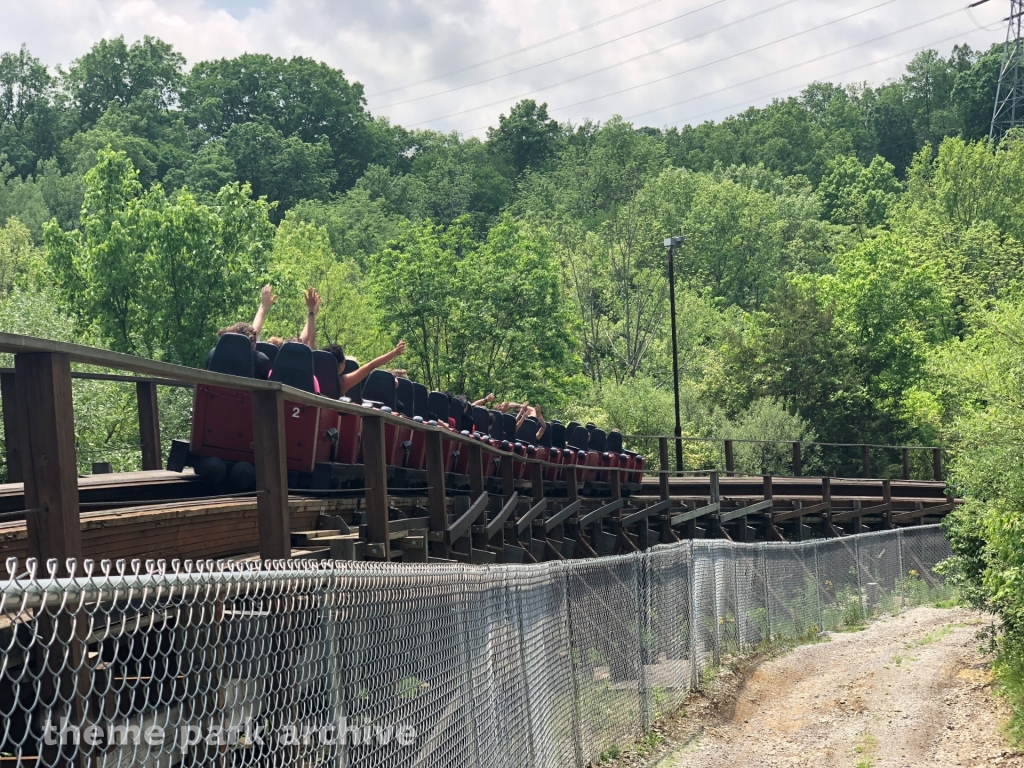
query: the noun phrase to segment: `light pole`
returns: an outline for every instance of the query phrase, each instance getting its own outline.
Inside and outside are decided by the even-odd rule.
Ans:
[[[675,436],[676,472],[683,472],[682,437],[680,406],[678,360],[676,316],[674,266],[674,249],[686,243],[683,236],[665,238],[664,245],[668,251],[668,277],[670,293],[670,304],[674,392],[675,416]]]

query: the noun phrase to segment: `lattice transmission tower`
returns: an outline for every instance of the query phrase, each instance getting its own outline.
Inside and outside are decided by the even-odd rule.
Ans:
[[[1011,128],[1024,125],[1024,39],[1022,39],[1022,21],[1024,21],[1024,0],[1011,0],[1011,10],[1008,19],[1007,33],[999,75],[995,102],[990,130],[990,140],[994,141],[1003,137]]]

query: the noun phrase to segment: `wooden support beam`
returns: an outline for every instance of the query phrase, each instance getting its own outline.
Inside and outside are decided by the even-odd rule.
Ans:
[[[59,563],[58,576],[69,576],[65,564],[68,557],[82,563],[82,547],[70,358],[66,355],[54,353],[23,353],[15,356],[17,406],[22,415],[25,441],[21,445],[25,504],[29,511],[26,515],[30,554],[38,560],[44,576],[47,560],[54,557]]]
[[[549,532],[566,521],[570,516],[576,513],[581,509],[582,501],[577,499],[577,500],[565,506],[545,522],[545,532]]]
[[[621,509],[625,504],[625,500],[620,498],[594,510],[581,517],[580,526],[588,526],[599,521],[608,515]]]
[[[733,441],[728,439],[724,441],[724,447],[726,467],[726,473],[729,478],[735,475],[735,467],[734,458]]]
[[[719,523],[724,523],[729,522],[737,518],[760,512],[770,511],[774,502],[771,498],[766,500],[727,511],[722,511],[718,519]]]
[[[718,502],[671,516],[671,525],[676,526],[686,522],[693,521],[701,517],[719,512],[720,506]]]
[[[942,460],[941,449],[937,448],[932,449],[933,457],[933,476],[935,481],[942,481]]]
[[[830,519],[834,523],[841,523],[868,515],[884,514],[891,511],[891,504],[885,502],[884,504],[856,509],[832,514]]]
[[[469,509],[454,522],[447,530],[445,534],[445,540],[448,545],[452,544],[462,537],[485,510],[489,499],[488,494],[483,493],[470,505]]]
[[[511,497],[514,492],[514,471],[513,458],[511,454],[502,454],[500,457],[499,469],[502,485],[502,495],[505,502]]]
[[[794,441],[792,445],[792,470],[794,478],[802,475],[802,466],[801,443],[798,441]]]
[[[568,502],[573,503],[578,500],[578,480],[576,470],[576,465],[567,465],[563,471],[563,475],[566,483],[567,497]]]
[[[537,517],[545,511],[549,502],[547,498],[542,498],[526,513],[517,521],[517,533],[523,533]]]
[[[890,509],[885,515],[885,529],[893,529],[891,503],[891,481],[885,478],[882,482],[882,497],[883,503],[890,505]]]
[[[142,460],[142,467],[143,471],[163,469],[159,416],[159,410],[156,384],[151,381],[138,381],[136,385],[138,415]]]
[[[608,470],[609,474],[610,488],[610,498],[616,500],[622,498],[621,489],[621,470],[617,467]]]
[[[776,523],[783,522],[796,517],[800,517],[808,515],[826,513],[830,511],[832,502],[826,501],[806,507],[782,512],[773,512],[771,520]]]
[[[539,463],[530,464],[531,482],[531,489],[533,500],[537,502],[544,498],[544,480],[545,466]]]
[[[17,405],[16,382],[15,374],[11,372],[0,373],[0,402],[4,428],[7,471],[7,482],[11,483],[22,482],[23,478],[22,459],[22,448],[25,444],[24,427],[21,418],[22,411]]]
[[[910,480],[910,472],[909,449],[905,447],[902,450],[902,472],[903,480]]]
[[[262,559],[287,559],[291,557],[290,528],[290,511],[288,501],[287,455],[285,433],[284,406],[284,393],[279,391],[254,391],[252,395],[254,447],[257,494],[257,513],[259,533],[260,555]]]
[[[447,506],[445,481],[446,477],[442,435],[436,431],[427,431],[424,436],[425,442],[424,446],[426,463],[427,480],[428,510],[430,521],[430,532],[443,535],[447,528]],[[437,556],[447,558],[449,546],[443,541],[432,540],[440,551]]]
[[[911,521],[915,519],[930,515],[945,514],[952,511],[958,507],[956,503],[951,502],[943,504],[924,506],[915,510],[893,514],[892,519],[893,523],[903,523]]]
[[[505,523],[513,513],[519,501],[518,493],[514,492],[497,515],[487,523],[486,531],[486,535],[488,539],[492,538],[495,534],[501,530]]]
[[[667,473],[669,465],[668,437],[659,437],[659,496],[661,500],[666,500],[670,498],[670,479]]]
[[[659,514],[669,509],[672,500],[665,500],[656,503],[629,515],[623,518],[621,522],[624,527],[630,526],[647,519],[652,515]]]
[[[482,446],[478,443],[468,445],[468,466],[467,471],[469,476],[471,493],[474,498],[478,497],[484,493],[483,452]]]
[[[869,445],[861,445],[863,478],[871,478],[870,461],[870,456]]]
[[[387,458],[385,454],[385,420],[371,411],[362,417],[361,443],[363,449],[365,500],[368,545],[379,545],[383,561],[391,560],[389,528],[389,518],[387,490]]]

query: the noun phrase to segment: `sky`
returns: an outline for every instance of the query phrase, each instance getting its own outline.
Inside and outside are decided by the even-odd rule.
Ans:
[[[0,51],[14,51],[22,44],[50,66],[67,65],[100,39],[124,35],[129,42],[150,34],[171,43],[190,63],[252,52],[285,57],[304,56],[324,61],[365,86],[368,110],[409,128],[427,128],[480,136],[522,97],[547,103],[550,114],[560,121],[605,120],[618,114],[637,124],[662,127],[714,120],[795,93],[812,80],[879,83],[898,76],[916,51],[932,47],[947,55],[956,43],[983,49],[1004,39],[1009,0],[993,0],[968,12],[963,0],[249,0],[0,0]]]

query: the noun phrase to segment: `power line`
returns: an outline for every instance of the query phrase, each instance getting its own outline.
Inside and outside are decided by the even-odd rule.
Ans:
[[[980,28],[969,29],[926,44],[878,59],[825,76],[829,79],[834,78],[877,65],[896,58],[913,54],[954,39],[961,39],[969,35],[982,31],[993,31]],[[824,79],[820,77],[801,84],[784,88],[752,99],[748,98],[743,101],[710,110],[690,116],[684,119],[687,124],[691,124],[693,120],[717,113],[751,105],[751,101],[758,101],[802,89],[816,82],[820,82]],[[643,115],[658,112],[690,101],[704,98],[721,93],[751,82],[747,81],[702,94],[696,97],[642,112],[631,114],[623,119],[630,120]],[[786,70],[779,70],[771,75],[778,74]],[[812,60],[797,66],[803,66]]]
[[[487,65],[551,43],[593,28],[663,1],[661,0],[649,0],[641,4],[583,26],[579,27],[530,45],[509,52],[493,58],[404,85],[367,95],[367,99],[378,96],[409,88]]]
[[[684,40],[648,53],[546,86],[493,102],[457,112],[407,125],[408,128],[454,117],[469,113],[493,106],[506,104],[511,100],[518,99],[599,73],[662,51],[689,41]],[[883,0],[883,2],[862,10],[819,25],[803,31],[759,45],[669,76],[674,77],[735,58],[742,55],[769,47],[776,44],[826,27],[892,3],[897,0]],[[629,90],[668,78],[660,78],[623,90]],[[783,3],[766,10],[766,12],[790,3],[796,0],[788,0]],[[558,111],[567,108],[576,104],[549,110]],[[597,97],[586,101],[592,101],[604,97]]]
[[[715,0],[713,2],[666,20],[597,44],[535,64],[488,78],[436,92],[377,107],[379,109],[385,109],[443,95],[518,74],[582,54],[665,25],[723,3],[728,0]],[[689,39],[691,40],[714,32],[725,27],[719,27]],[[734,22],[724,26],[730,26],[739,22]],[[799,0],[788,0],[788,2],[795,2]]]
[[[734,87],[763,79],[767,77],[834,56],[933,22],[959,13],[964,9],[958,9],[908,26],[832,52],[818,56],[803,62],[780,69],[773,73],[764,74],[741,83]],[[652,80],[607,94],[566,105],[550,110],[552,112],[566,109],[617,95],[695,71],[710,65],[704,64],[693,68]],[[718,63],[749,52],[757,48],[729,56],[712,63]],[[777,43],[804,33],[798,33],[787,38],[781,38]],[[673,106],[692,100],[687,99],[667,106]]]

